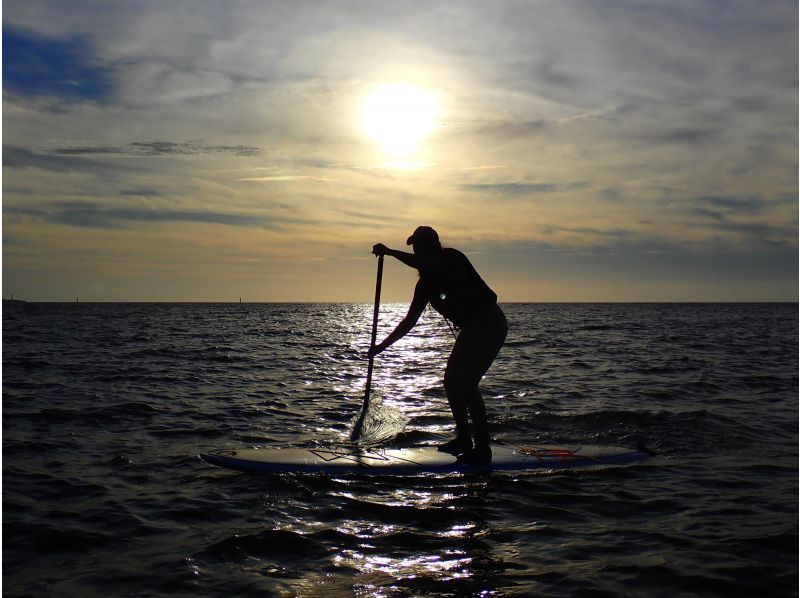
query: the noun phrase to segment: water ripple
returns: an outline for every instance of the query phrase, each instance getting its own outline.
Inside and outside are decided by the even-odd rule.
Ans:
[[[3,311],[4,593],[11,595],[368,595],[754,595],[793,596],[797,587],[797,305],[504,305],[510,324],[509,340],[482,385],[496,440],[509,444],[577,442],[650,446],[662,454],[639,467],[594,471],[369,478],[290,475],[251,476],[210,468],[195,457],[201,451],[252,444],[327,446],[345,442],[364,397],[371,305],[14,304]],[[408,418],[404,431],[388,440],[398,446],[434,444],[453,431],[441,380],[453,336],[440,316],[427,311],[416,330],[377,359],[372,393],[386,410]],[[382,305],[379,336],[386,335],[405,313],[405,304]]]

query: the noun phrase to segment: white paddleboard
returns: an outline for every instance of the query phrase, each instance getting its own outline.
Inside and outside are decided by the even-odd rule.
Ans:
[[[201,454],[200,458],[208,463],[225,468],[249,472],[294,473],[319,472],[333,474],[385,475],[410,475],[428,472],[461,472],[515,470],[557,469],[622,465],[638,462],[652,456],[652,452],[643,448],[634,449],[610,446],[586,445],[557,446],[551,445],[533,445],[525,447],[494,445],[492,463],[478,465],[459,462],[455,456],[439,451],[434,447],[361,449],[357,447],[344,447],[336,449],[308,448],[276,448],[272,447],[246,448]]]

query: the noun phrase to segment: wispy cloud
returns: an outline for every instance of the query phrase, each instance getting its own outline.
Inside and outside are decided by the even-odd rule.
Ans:
[[[706,145],[716,142],[721,138],[721,132],[719,128],[711,127],[683,127],[642,134],[642,139],[648,143],[653,144],[669,144],[695,146]]]
[[[330,178],[320,177],[305,175],[277,175],[275,176],[251,177],[240,178],[235,180],[241,181],[258,182],[289,182],[306,181],[327,182],[333,180]]]
[[[215,224],[239,227],[256,227],[279,230],[294,220],[278,216],[258,216],[251,214],[228,213],[224,212],[143,208],[107,207],[86,202],[56,202],[51,205],[39,208],[20,207],[7,209],[8,216],[22,215],[36,218],[57,224],[89,228],[112,229],[125,228],[134,223],[192,223]]]
[[[530,196],[540,194],[549,194],[561,191],[572,191],[586,187],[586,182],[574,182],[566,184],[550,183],[534,183],[513,182],[509,183],[484,183],[466,184],[460,185],[460,190],[497,195],[514,196]]]
[[[112,167],[102,161],[84,157],[80,155],[67,155],[44,153],[17,146],[3,146],[3,166],[9,168],[13,178],[17,178],[16,173],[29,168],[34,168],[57,173],[106,173],[110,170],[133,171],[142,170],[137,165],[129,163],[123,164],[116,163]]]
[[[768,200],[762,197],[748,196],[729,195],[727,196],[700,196],[695,198],[692,202],[695,206],[714,211],[716,213],[728,213],[751,214],[763,212],[776,204],[775,200]]]
[[[163,195],[163,193],[155,189],[149,188],[133,188],[129,189],[123,189],[118,193],[123,196],[140,197],[159,197]]]
[[[148,141],[146,142],[131,142],[122,146],[77,146],[57,147],[52,150],[53,154],[74,156],[85,155],[111,155],[134,156],[185,156],[207,154],[231,154],[239,156],[257,156],[262,154],[262,150],[257,147],[242,145],[221,145],[207,144],[201,141],[174,142],[166,141]]]
[[[460,187],[465,190],[474,191],[485,193],[495,193],[503,195],[523,195],[541,193],[551,193],[558,190],[558,185],[546,183],[489,183],[485,184],[467,184]]]

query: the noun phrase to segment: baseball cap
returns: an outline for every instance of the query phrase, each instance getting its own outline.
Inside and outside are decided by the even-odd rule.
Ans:
[[[439,245],[439,238],[437,233],[431,226],[419,226],[407,240],[407,245],[413,245],[418,243],[435,245]]]

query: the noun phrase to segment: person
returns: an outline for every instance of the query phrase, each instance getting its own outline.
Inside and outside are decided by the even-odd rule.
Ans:
[[[507,322],[503,312],[497,303],[497,296],[482,279],[465,255],[456,249],[442,247],[437,232],[429,226],[419,226],[407,240],[407,245],[413,246],[413,254],[389,248],[380,243],[373,246],[374,255],[388,255],[408,266],[418,270],[419,276],[407,315],[385,339],[370,350],[370,356],[377,355],[407,334],[415,325],[428,304],[454,324],[460,331],[448,360],[444,376],[444,386],[456,428],[456,437],[438,449],[458,456],[461,461],[478,464],[489,463],[492,457],[485,404],[478,387],[480,382],[501,349],[507,334]],[[469,424],[471,418],[474,435],[474,445]]]

